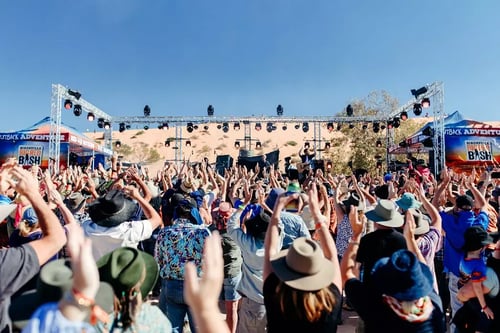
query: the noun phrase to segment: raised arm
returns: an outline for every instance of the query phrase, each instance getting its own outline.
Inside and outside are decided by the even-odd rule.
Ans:
[[[354,278],[358,278],[355,273],[356,263],[356,257],[362,235],[364,224],[363,226],[363,221],[358,220],[358,215],[355,207],[352,205],[349,214],[349,218],[353,232],[353,235],[346,251],[345,252],[341,262],[341,269],[342,281],[344,287],[347,280]]]
[[[38,190],[39,186],[38,181],[27,171],[17,165],[10,168],[8,182],[18,193],[24,195],[30,202],[38,218],[41,229],[43,234],[43,238],[30,242],[28,245],[33,247],[37,255],[40,265],[44,264],[60,250],[66,241],[65,233],[57,217],[44,200]]]
[[[139,193],[138,189],[133,186],[128,186],[124,188],[124,193],[130,197],[136,200],[142,209],[144,214],[151,224],[153,231],[157,228],[162,225],[162,220],[159,214],[149,202]]]

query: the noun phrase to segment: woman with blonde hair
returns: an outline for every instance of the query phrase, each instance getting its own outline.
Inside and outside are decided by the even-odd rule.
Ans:
[[[308,183],[307,188],[311,213],[315,223],[316,232],[319,238],[319,243],[303,237],[295,239],[289,249],[278,252],[280,240],[280,213],[288,203],[298,199],[298,193],[283,193],[277,200],[266,236],[265,244],[264,283],[263,291],[268,323],[267,327],[269,332],[337,332],[337,316],[341,306],[341,279],[339,265],[335,243],[329,232],[328,223],[321,213],[319,208],[316,181],[312,180]]]

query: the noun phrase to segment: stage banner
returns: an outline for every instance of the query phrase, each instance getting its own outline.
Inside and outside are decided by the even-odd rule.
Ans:
[[[0,141],[0,163],[4,163],[9,158],[15,158],[21,166],[28,167],[34,165],[38,165],[44,168],[48,168],[49,152],[49,142],[39,141],[29,141],[24,140],[20,141]],[[67,162],[68,150],[69,144],[63,142],[60,146],[60,165],[66,166]]]
[[[467,169],[480,166],[500,166],[500,129],[457,128],[445,128],[445,151],[446,165],[454,170]]]

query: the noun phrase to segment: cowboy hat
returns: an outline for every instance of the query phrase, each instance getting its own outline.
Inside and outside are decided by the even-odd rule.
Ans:
[[[489,235],[487,231],[480,226],[472,226],[467,228],[464,234],[464,241],[463,250],[467,252],[468,251],[473,251],[481,249],[481,248],[494,242],[494,238],[490,235]]]
[[[230,216],[233,212],[234,210],[229,202],[223,201],[224,202],[220,202],[219,206],[213,209],[212,212],[218,214],[222,216]]]
[[[342,201],[342,203],[346,208],[347,215],[350,211],[350,207],[353,206],[359,211],[359,210],[363,210],[365,209],[365,205],[364,204],[360,199],[359,195],[355,192],[351,192],[349,196],[346,200]]]
[[[389,200],[380,200],[373,210],[371,210],[365,213],[366,217],[370,220],[379,224],[383,226],[395,228],[400,227],[405,223],[403,217],[400,213],[396,211],[396,208],[393,202]]]
[[[431,293],[433,289],[433,275],[427,265],[418,261],[416,257],[412,252],[403,249],[395,252],[389,257],[379,259],[375,264],[371,273],[374,284],[381,294],[391,296],[400,301],[409,301],[416,300]]]
[[[84,206],[86,198],[85,197],[81,192],[73,192],[68,196],[66,201],[66,205],[68,208],[73,214],[79,211]]]
[[[133,287],[142,279],[144,280],[140,286],[142,298],[146,299],[149,293],[153,288],[157,280],[159,272],[158,264],[153,257],[147,253],[131,247],[121,247],[105,255],[97,261],[97,265],[101,281],[107,282],[112,286],[115,293],[119,298],[123,292],[127,292]]]
[[[193,184],[192,182],[188,180],[185,180],[181,183],[180,188],[181,190],[186,193],[189,193],[193,191]]]
[[[416,199],[414,195],[411,193],[405,192],[401,197],[401,198],[395,201],[398,206],[405,211],[410,209],[411,208],[421,208],[419,207],[423,204],[422,203]]]
[[[274,272],[279,279],[292,288],[304,291],[316,291],[328,286],[333,282],[335,271],[330,261],[325,258],[322,250],[318,243],[305,237],[301,237],[294,240],[290,248],[279,253],[270,261]]]
[[[88,209],[89,215],[93,222],[101,226],[108,227],[114,227],[130,219],[132,215],[136,210],[136,204],[129,198],[125,197],[124,193],[118,190],[112,190],[105,195],[100,197],[88,205]]]
[[[427,233],[430,229],[430,227],[429,218],[417,210],[411,208],[407,210],[412,214],[415,222],[415,226],[414,235],[419,236]]]
[[[23,293],[17,297],[13,298],[9,310],[9,315],[15,327],[21,329],[27,325],[32,315],[38,307],[46,303],[59,301],[66,291],[71,291],[73,282],[73,272],[71,269],[71,262],[67,259],[59,259],[47,263],[41,270],[37,282],[37,288]],[[107,313],[112,313],[114,306],[114,297],[113,290],[110,284],[101,281],[95,300],[95,304],[102,308]]]

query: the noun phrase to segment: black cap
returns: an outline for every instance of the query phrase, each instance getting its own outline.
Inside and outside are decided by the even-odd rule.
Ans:
[[[473,251],[481,249],[483,246],[488,245],[492,243],[494,239],[480,226],[472,226],[467,229],[464,234],[464,242],[463,251]]]
[[[463,210],[472,210],[473,206],[474,208],[474,203],[472,198],[470,196],[466,195],[461,195],[456,198],[456,207],[457,207]]]

